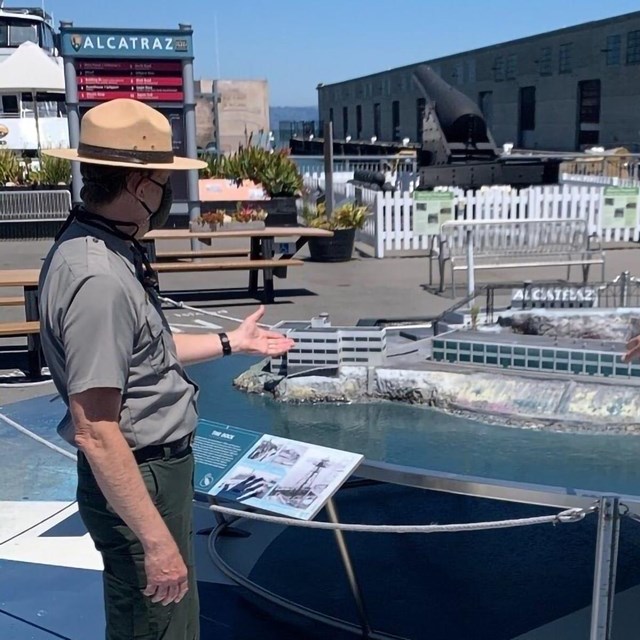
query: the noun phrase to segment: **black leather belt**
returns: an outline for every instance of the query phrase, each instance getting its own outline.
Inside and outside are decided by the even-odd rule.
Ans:
[[[132,452],[138,464],[160,459],[168,460],[173,458],[180,457],[190,452],[192,438],[192,434],[188,434],[181,439],[161,445],[151,445]]]

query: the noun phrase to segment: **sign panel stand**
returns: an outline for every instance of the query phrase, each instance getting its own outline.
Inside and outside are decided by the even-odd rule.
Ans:
[[[195,491],[206,494],[210,504],[218,504],[220,498],[250,508],[254,507],[304,520],[312,519],[324,505],[329,523],[339,524],[333,495],[353,472],[362,459],[362,455],[255,432],[205,420],[200,420],[193,445],[196,467],[194,475]],[[344,570],[355,603],[363,637],[368,638],[380,637],[371,628],[362,593],[343,532],[334,528],[333,533]],[[246,537],[251,534],[241,529],[228,527],[220,534],[235,537]],[[215,512],[217,528],[231,520]],[[198,535],[211,534],[215,528],[199,530]]]

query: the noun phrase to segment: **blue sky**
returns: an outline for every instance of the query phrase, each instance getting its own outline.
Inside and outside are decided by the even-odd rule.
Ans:
[[[272,106],[304,106],[317,104],[315,87],[319,82],[330,83],[398,66],[580,23],[640,10],[639,0],[199,0],[45,0],[45,7],[54,17],[57,26],[61,19],[70,19],[78,26],[173,28],[180,22],[192,23],[194,30],[197,77],[217,77],[218,63],[222,78],[267,78]],[[7,0],[6,6],[32,4],[27,0]],[[219,44],[216,48],[216,19]],[[42,0],[31,0],[36,5]]]

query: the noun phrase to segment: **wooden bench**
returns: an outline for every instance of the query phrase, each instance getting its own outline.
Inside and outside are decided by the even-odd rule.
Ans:
[[[159,273],[203,272],[208,271],[249,271],[256,274],[261,270],[263,274],[264,300],[270,303],[274,301],[274,293],[273,278],[274,274],[282,277],[286,277],[286,267],[301,266],[305,263],[298,259],[280,259],[251,259],[227,261],[207,262],[162,262],[153,264],[153,269]],[[254,285],[249,287],[249,293],[255,295],[257,291],[257,277]]]
[[[508,220],[491,220],[474,221],[449,221],[442,225],[439,237],[438,257],[440,282],[439,292],[444,291],[445,271],[448,263],[451,271],[452,294],[455,298],[455,271],[468,270],[469,243],[471,243],[474,270],[503,269],[567,266],[567,280],[569,280],[572,265],[581,266],[583,270],[583,281],[587,283],[590,265],[600,265],[604,282],[605,254],[601,248],[596,234],[589,234],[587,221],[583,219],[555,220],[541,219]]]
[[[8,322],[0,323],[0,337],[23,337],[40,333],[40,323],[37,321],[19,321],[17,322]]]
[[[8,297],[0,297],[0,306],[24,306],[25,302],[24,296],[12,296]]]
[[[228,250],[192,250],[156,252],[156,260],[172,260],[187,259],[206,258],[249,257],[249,249],[230,249]]]
[[[19,321],[17,322],[8,322],[0,323],[0,338],[27,337],[28,339],[27,357],[28,363],[28,371],[31,378],[39,378],[42,374],[43,359],[39,340],[33,339],[39,336],[40,330],[40,321]]]

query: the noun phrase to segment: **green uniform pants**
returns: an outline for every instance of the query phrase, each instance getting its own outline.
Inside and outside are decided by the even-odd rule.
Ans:
[[[190,449],[178,458],[154,460],[140,464],[139,468],[150,496],[176,542],[189,571],[189,590],[180,603],[164,606],[160,603],[154,603],[142,593],[146,586],[143,548],[137,537],[109,505],[96,482],[86,457],[80,452],[78,458],[78,487],[77,496],[80,515],[104,561],[103,575],[106,621],[106,640],[197,640],[199,636],[199,609],[193,553],[192,510],[194,460]]]

